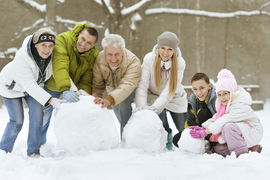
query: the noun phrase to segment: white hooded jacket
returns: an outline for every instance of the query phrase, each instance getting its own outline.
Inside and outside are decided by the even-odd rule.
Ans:
[[[39,68],[34,59],[30,57],[27,51],[28,42],[31,41],[32,35],[25,38],[21,48],[17,52],[15,56],[14,60],[7,64],[2,70],[0,74],[0,95],[6,98],[14,98],[23,97],[28,94],[38,101],[40,104],[45,105],[50,98],[52,96],[44,90],[37,82],[39,75]],[[51,60],[45,71],[46,75],[45,77],[45,81],[49,79],[52,74],[52,65]]]
[[[165,108],[172,112],[179,113],[183,113],[187,111],[187,96],[185,91],[181,83],[183,78],[184,70],[186,65],[184,60],[182,57],[181,52],[179,48],[177,48],[178,64],[178,81],[176,90],[174,95],[172,96],[169,95],[169,80],[164,81],[162,76],[161,88],[161,92],[159,93],[154,81],[154,63],[157,49],[157,45],[155,45],[152,52],[147,53],[143,59],[142,70],[142,75],[138,86],[136,92],[136,106],[140,108],[145,106],[152,105],[157,111],[159,114]]]
[[[251,107],[252,101],[250,94],[247,91],[240,87],[239,86],[237,90],[232,96],[231,104],[227,107],[226,112],[224,115],[216,120],[215,119],[216,114],[210,119],[203,123],[202,126],[209,130],[212,134],[217,134],[221,132],[225,124],[230,122],[232,123],[236,123],[240,129],[248,148],[258,144],[261,141],[263,133],[263,129],[259,119]]]

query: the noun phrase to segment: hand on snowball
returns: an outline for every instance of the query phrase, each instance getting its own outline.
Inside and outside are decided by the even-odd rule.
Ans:
[[[68,100],[66,101],[70,103],[77,102],[79,101],[79,94],[76,92],[68,90],[67,90],[63,92],[63,98],[66,100]]]
[[[57,98],[52,97],[49,102],[49,104],[51,104],[54,108],[59,109],[62,103],[68,102],[66,100],[62,100]]]
[[[135,113],[144,109],[144,107],[135,107],[137,108],[133,109],[132,113]]]
[[[67,101],[66,100],[62,100],[57,98],[52,97],[49,102],[49,104],[53,106],[54,108],[54,116],[56,116],[56,115],[59,110],[62,103],[66,103]]]
[[[102,99],[102,98],[97,97],[94,99],[94,103],[97,104],[101,104],[101,108],[107,107],[111,105],[110,101],[106,99]]]
[[[82,89],[81,89],[78,91],[79,95],[86,96],[90,95],[85,91]]]
[[[148,110],[155,111],[153,112],[158,113],[158,109],[153,106],[146,106],[144,107],[143,108],[143,109]]]
[[[194,138],[203,138],[207,136],[206,130],[202,127],[198,126],[192,126],[188,127],[190,130],[190,135]]]

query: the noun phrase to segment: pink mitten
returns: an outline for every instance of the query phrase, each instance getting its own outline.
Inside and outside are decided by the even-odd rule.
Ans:
[[[204,128],[200,128],[202,129],[196,129],[198,130],[192,129],[190,131],[190,135],[194,138],[203,138],[207,136],[207,134]]]
[[[197,126],[188,126],[189,129],[194,130],[200,130],[205,128],[198,126]]]

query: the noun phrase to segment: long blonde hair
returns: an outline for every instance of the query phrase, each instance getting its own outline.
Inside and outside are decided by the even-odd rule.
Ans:
[[[169,83],[169,94],[170,96],[175,94],[176,89],[177,85],[178,77],[178,61],[177,56],[175,51],[172,56],[171,62],[172,61],[170,70]],[[156,87],[159,93],[160,93],[161,83],[161,60],[162,60],[158,52],[158,50],[155,57],[154,70],[154,78]]]

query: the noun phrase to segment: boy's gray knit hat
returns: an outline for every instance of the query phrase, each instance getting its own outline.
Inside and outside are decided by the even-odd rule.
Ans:
[[[176,34],[171,32],[163,32],[162,34],[158,36],[157,41],[158,47],[166,45],[164,46],[168,46],[172,48],[176,51],[177,51],[178,43],[179,45],[179,40]]]

